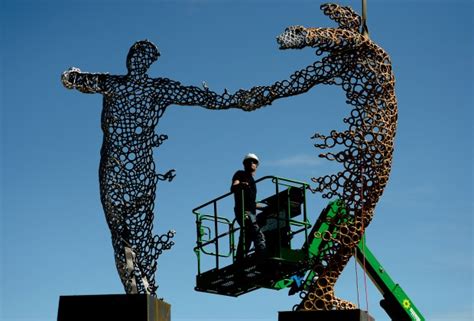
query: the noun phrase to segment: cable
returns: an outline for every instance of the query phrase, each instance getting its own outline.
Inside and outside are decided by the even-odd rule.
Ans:
[[[368,314],[369,312],[368,295],[367,282],[367,278],[366,259],[365,246],[366,242],[365,231],[365,223],[363,199],[364,191],[364,168],[362,165],[361,172],[361,197],[360,201],[361,205],[361,217],[362,229],[361,238],[362,236],[361,242],[363,242],[363,260],[364,282],[365,296],[366,302],[366,310]]]
[[[360,298],[358,276],[358,269],[357,264],[358,266],[357,259],[357,246],[355,249],[354,256],[355,260],[354,261],[355,271],[356,281],[357,305],[360,309]]]

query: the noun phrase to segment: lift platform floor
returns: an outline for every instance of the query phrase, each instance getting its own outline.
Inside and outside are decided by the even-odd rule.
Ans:
[[[301,263],[285,260],[275,257],[258,257],[251,255],[243,260],[219,269],[214,269],[196,276],[196,290],[198,291],[211,293],[236,297],[262,287],[272,287],[275,282],[280,280],[305,271],[304,267]]]

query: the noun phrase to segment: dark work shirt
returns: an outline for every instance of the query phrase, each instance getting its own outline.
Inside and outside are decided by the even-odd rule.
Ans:
[[[242,193],[244,198],[244,210],[247,211],[256,212],[256,200],[257,190],[255,182],[253,175],[249,173],[242,170],[238,170],[234,175],[232,179],[232,183],[236,180],[240,180],[240,184],[231,187],[231,191],[234,192],[235,204],[235,210],[236,214],[241,213],[242,209]],[[242,182],[247,182],[249,185],[242,185]]]

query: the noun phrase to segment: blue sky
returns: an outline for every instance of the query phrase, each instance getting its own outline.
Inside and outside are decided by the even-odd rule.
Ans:
[[[59,295],[124,293],[114,265],[110,236],[100,204],[97,173],[101,140],[100,119],[102,97],[66,90],[60,83],[60,73],[72,65],[90,72],[126,73],[125,60],[129,48],[136,40],[149,39],[159,46],[162,55],[149,71],[151,77],[167,77],[189,85],[200,85],[204,80],[214,91],[235,90],[285,79],[293,71],[316,60],[313,50],[279,51],[275,38],[288,25],[335,26],[319,9],[320,1],[219,1],[215,0],[147,1],[56,1],[2,0],[0,10],[1,31],[0,108],[1,131],[0,178],[0,320],[44,321],[55,320]],[[367,243],[391,275],[406,291],[429,321],[466,321],[472,319],[473,301],[473,219],[473,79],[473,4],[469,1],[368,1],[368,22],[371,38],[388,51],[393,61],[399,107],[399,120],[391,178],[367,233]],[[175,167],[178,177],[171,183],[159,182],[155,212],[155,232],[161,234],[172,228],[177,231],[175,247],[161,256],[157,275],[159,296],[172,304],[173,321],[230,320],[265,321],[276,320],[278,311],[288,310],[299,301],[283,292],[260,290],[236,299],[194,292],[196,260],[192,249],[195,243],[195,226],[191,208],[227,191],[233,172],[241,167],[241,158],[248,152],[257,153],[261,159],[258,176],[277,175],[306,181],[335,170],[332,164],[319,159],[310,139],[313,134],[343,128],[342,120],[349,111],[341,88],[319,87],[304,95],[275,102],[272,106],[250,113],[238,111],[211,111],[196,107],[171,106],[160,121],[157,132],[169,134],[169,140],[154,153],[159,173]],[[352,300],[357,297],[354,265],[351,261],[336,288],[338,296]],[[379,321],[389,320],[378,305],[380,296],[374,286],[368,285],[369,311]],[[313,220],[326,203],[315,197],[311,208]],[[360,1],[340,1],[347,4],[360,11]],[[365,293],[361,305],[365,310]]]

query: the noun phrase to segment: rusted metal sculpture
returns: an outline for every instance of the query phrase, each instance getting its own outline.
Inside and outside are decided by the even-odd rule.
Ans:
[[[212,109],[229,108],[230,94],[219,95],[209,90],[191,86],[183,86],[179,82],[164,78],[149,78],[146,73],[151,64],[157,60],[160,54],[157,47],[147,40],[137,42],[131,47],[127,59],[128,74],[124,75],[114,75],[82,72],[76,68],[72,68],[62,74],[62,83],[69,89],[74,88],[84,93],[101,93],[104,97],[102,117],[103,142],[101,152],[99,175],[101,200],[107,222],[111,232],[117,270],[127,293],[145,293],[156,294],[155,274],[157,267],[157,260],[163,250],[171,249],[174,232],[170,231],[160,236],[153,236],[154,205],[157,181],[171,181],[174,176],[174,169],[162,174],[156,174],[152,148],[158,147],[167,139],[167,135],[155,135],[155,128],[167,107],[172,104],[181,105],[197,105]]]
[[[341,163],[343,168],[339,173],[311,179],[317,184],[313,192],[322,193],[323,198],[340,198],[345,204],[351,220],[344,224],[330,223],[337,225],[338,234],[336,238],[329,234],[321,236],[332,243],[331,255],[311,263],[317,277],[307,290],[300,293],[302,302],[294,307],[298,310],[317,310],[350,309],[355,308],[355,304],[335,297],[334,286],[339,276],[351,257],[366,228],[372,219],[376,205],[383,192],[390,174],[397,120],[397,104],[394,88],[394,79],[390,59],[387,53],[361,32],[361,17],[350,8],[332,4],[321,5],[324,14],[338,23],[339,28],[307,28],[300,26],[289,27],[277,39],[281,49],[301,49],[306,47],[315,48],[317,56],[324,56],[321,60],[291,75],[290,79],[267,86],[254,87],[249,91],[239,91],[237,95],[249,111],[271,103],[274,99],[300,94],[319,84],[341,86],[345,92],[348,103],[352,109],[348,117],[343,120],[348,126],[348,130],[341,132],[333,131],[328,135],[315,134],[313,138],[317,140],[316,148],[333,150],[319,156],[323,158]]]

